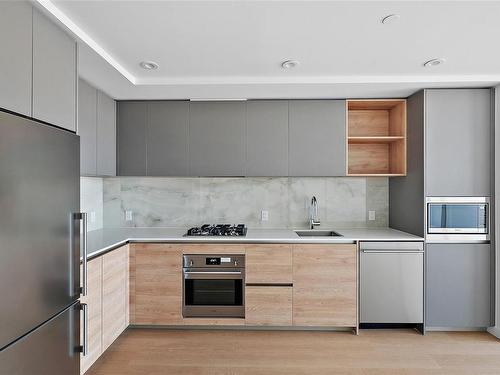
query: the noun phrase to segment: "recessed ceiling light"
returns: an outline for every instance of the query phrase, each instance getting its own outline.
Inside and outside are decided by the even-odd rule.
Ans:
[[[150,61],[143,61],[139,64],[143,69],[148,70],[155,70],[159,68],[159,66],[156,62]]]
[[[425,68],[426,67],[432,67],[440,65],[445,63],[447,61],[443,58],[436,58],[427,61],[423,64]]]
[[[283,69],[289,69],[297,67],[300,63],[299,61],[295,60],[285,60],[281,65]]]
[[[391,24],[396,22],[400,19],[400,15],[398,14],[391,14],[386,16],[381,19],[381,23],[387,25],[387,24]]]

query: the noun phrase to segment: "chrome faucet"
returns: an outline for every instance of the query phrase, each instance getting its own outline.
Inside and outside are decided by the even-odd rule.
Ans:
[[[311,200],[311,202],[309,216],[310,229],[313,229],[321,224],[319,219],[318,210],[318,204],[317,200],[315,196],[313,196]]]

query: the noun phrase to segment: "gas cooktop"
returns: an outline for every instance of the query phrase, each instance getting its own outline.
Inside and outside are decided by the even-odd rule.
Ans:
[[[234,225],[228,224],[205,224],[200,227],[195,227],[191,228],[187,231],[186,236],[245,236],[247,232],[247,227],[243,224]]]

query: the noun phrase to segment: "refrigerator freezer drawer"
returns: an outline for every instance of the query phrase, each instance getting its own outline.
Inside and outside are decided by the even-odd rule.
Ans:
[[[423,273],[424,257],[423,251],[416,249],[408,249],[397,251],[393,249],[361,250],[360,261],[360,323],[423,323],[424,301],[423,292],[424,288]]]
[[[0,374],[17,375],[79,375],[80,355],[78,351],[80,330],[80,317],[79,302],[77,302],[32,332],[0,351]]]

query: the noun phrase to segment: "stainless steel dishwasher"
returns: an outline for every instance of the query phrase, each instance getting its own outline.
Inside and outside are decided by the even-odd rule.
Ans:
[[[424,300],[424,253],[423,242],[360,242],[360,328],[414,326],[423,332]]]

